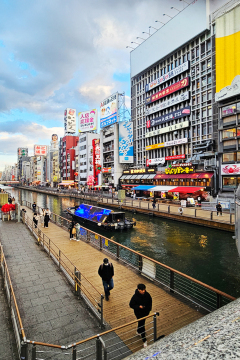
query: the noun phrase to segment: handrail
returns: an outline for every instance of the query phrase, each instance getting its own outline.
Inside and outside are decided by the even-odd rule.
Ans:
[[[9,283],[9,284],[11,291],[14,302],[20,327],[20,329],[22,336],[23,340],[26,340],[25,332],[23,326],[23,325],[20,314],[18,306],[15,295],[13,288],[11,279],[8,268],[6,260],[3,249],[3,247],[0,243],[1,255],[2,253],[2,259],[1,263],[4,262],[5,269],[8,277]]]
[[[153,262],[156,264],[161,266],[185,278],[193,282],[206,288],[207,289],[212,291],[233,301],[237,299],[236,298],[221,291],[196,279],[179,271],[168,266],[160,262],[132,249],[127,247],[124,245],[117,243],[117,242],[91,230],[82,226],[81,227],[81,228],[89,232],[98,236],[103,237],[109,241],[110,242],[135,254]],[[69,222],[70,222],[68,219],[64,218],[57,214],[53,213],[51,214],[53,214],[60,217]]]

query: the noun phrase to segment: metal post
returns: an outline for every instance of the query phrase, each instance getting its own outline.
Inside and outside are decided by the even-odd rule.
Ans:
[[[103,317],[103,301],[104,297],[101,293],[101,306],[100,304],[101,308],[101,328],[104,328]]]
[[[230,224],[232,224],[232,214],[230,214]]]
[[[168,205],[168,212],[170,215],[170,205]]]
[[[195,207],[195,218],[197,214],[197,209]]]
[[[76,270],[76,267],[75,270],[75,295],[79,297],[81,296],[81,290],[80,286],[81,282],[81,276],[80,272]]]
[[[77,353],[76,346],[74,346],[72,350],[72,360],[77,360]]]
[[[32,351],[32,360],[36,360],[36,344],[33,344]]]
[[[210,216],[210,220],[213,220],[213,212],[211,210]]]
[[[139,255],[139,265],[138,266],[140,274],[141,273],[143,265],[143,259],[141,255]]]
[[[50,237],[49,239],[49,258],[51,253],[50,250]]]
[[[222,296],[221,295],[217,293],[217,309],[219,309],[222,305]]]
[[[100,250],[102,250],[103,247],[102,242],[102,237],[101,236],[99,237],[100,241],[99,239]]]
[[[89,244],[90,240],[90,233],[87,229],[87,241]]]
[[[159,211],[159,202],[158,204],[158,213]]]
[[[58,267],[59,265],[59,270],[61,270],[61,250],[59,250],[59,262]]]
[[[157,313],[155,313],[154,316],[153,320],[154,326],[154,342],[158,341],[157,340],[157,317],[156,319]]]
[[[119,260],[120,256],[120,248],[118,244],[117,246],[117,260]]]
[[[174,287],[174,273],[171,269],[170,271],[170,292],[174,293],[174,289],[173,291]]]
[[[96,360],[102,360],[102,344],[99,338],[99,335],[98,338],[96,340]]]
[[[22,341],[21,346],[21,350],[20,359],[23,360],[28,360],[28,345],[27,343],[23,343]]]

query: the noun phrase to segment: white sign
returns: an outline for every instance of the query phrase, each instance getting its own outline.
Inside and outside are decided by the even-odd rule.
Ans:
[[[224,164],[226,165],[221,165],[221,175],[227,175],[231,176],[238,175],[240,174],[240,164]]]
[[[149,159],[147,160],[148,164],[148,166],[151,165],[164,164],[165,162],[165,157],[161,157],[163,158],[159,158]]]
[[[154,136],[165,133],[173,131],[180,129],[185,128],[189,126],[189,121],[185,121],[174,125],[165,127],[149,132],[148,131],[145,135],[146,138]]]
[[[163,84],[163,83],[189,69],[189,61],[187,61],[180,65],[178,66],[167,73],[151,82],[145,86],[145,91],[147,92],[151,90],[157,86]]]
[[[179,139],[166,142],[164,144],[165,147],[177,145],[183,144],[188,142],[188,138],[181,138],[183,139]]]
[[[224,99],[234,96],[239,95],[240,91],[240,75],[237,75],[233,80],[231,84],[231,85],[225,87],[215,94],[215,101],[221,101]]]
[[[102,128],[110,125],[117,122],[118,120],[118,93],[115,93],[103,101],[100,105],[100,128]]]
[[[162,102],[152,107],[146,109],[145,111],[145,115],[149,115],[153,113],[157,112],[169,107],[177,104],[181,102],[185,101],[189,99],[189,91],[187,91],[183,93],[164,102]]]
[[[64,112],[64,133],[65,135],[68,133],[72,133],[72,134],[76,132],[76,109],[67,108]]]
[[[134,162],[134,158],[133,137],[133,123],[129,121],[130,122],[120,122],[119,125],[119,163],[132,163]]]
[[[79,126],[79,130],[80,134],[82,132],[93,131],[97,129],[97,110],[95,109],[92,110],[83,112],[79,112],[78,115]]]

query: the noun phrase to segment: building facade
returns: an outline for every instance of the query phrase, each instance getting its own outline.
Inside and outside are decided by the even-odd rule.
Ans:
[[[79,140],[78,136],[75,136],[67,135],[60,139],[60,165],[61,181],[64,180],[70,180],[74,181],[75,179],[75,175],[74,175],[76,167],[75,164],[75,149],[77,145]]]

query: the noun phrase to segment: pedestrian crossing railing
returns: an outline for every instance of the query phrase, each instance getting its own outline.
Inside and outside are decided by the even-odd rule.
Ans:
[[[157,261],[131,249],[115,241],[81,226],[79,234],[79,239],[92,244],[97,248],[120,261],[129,265],[136,271],[143,276],[151,279],[161,286],[162,286],[173,294],[179,295],[195,306],[197,306],[209,312],[213,311],[236,299],[234,297],[187,275],[164,264]],[[61,226],[67,226],[69,221],[56,214],[52,214],[55,223]],[[29,206],[31,209],[31,205],[29,202]]]
[[[21,354],[25,345],[26,338],[24,329],[18,306],[15,295],[10,276],[6,260],[3,249],[3,247],[0,243],[0,266],[3,279],[3,286],[5,290],[7,298],[9,309],[10,307],[11,318],[13,326],[18,352],[19,358],[21,358]]]
[[[42,247],[50,258],[55,262],[59,269],[66,277],[71,285],[74,287],[75,295],[83,299],[94,314],[98,318],[100,322],[102,327],[104,326],[103,311],[103,301],[104,297],[87,278],[68,258],[50,238],[42,231],[40,226],[36,226],[31,218],[29,218],[25,212],[22,212],[22,221],[28,228],[33,234],[36,239],[38,245]]]

